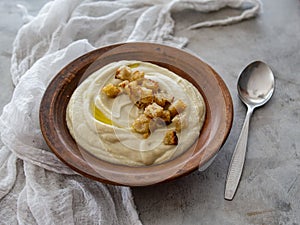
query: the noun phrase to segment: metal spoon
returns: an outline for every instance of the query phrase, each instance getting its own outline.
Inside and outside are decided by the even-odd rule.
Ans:
[[[274,76],[271,70],[268,65],[263,62],[259,61],[255,61],[248,65],[242,72],[239,77],[237,85],[238,92],[239,96],[242,101],[247,107],[247,112],[245,120],[235,149],[231,160],[227,176],[225,190],[225,200],[232,200],[234,196],[241,177],[245,160],[247,144],[249,124],[250,118],[255,108],[264,105],[271,97],[274,91]]]

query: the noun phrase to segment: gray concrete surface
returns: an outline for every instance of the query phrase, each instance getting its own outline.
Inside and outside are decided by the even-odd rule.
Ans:
[[[178,225],[209,224],[223,225],[242,224],[273,225],[286,224],[295,225],[300,224],[300,105],[300,0],[263,0],[264,6],[263,12],[259,17],[230,26],[209,28],[190,31],[186,30],[187,26],[204,18],[216,18],[239,12],[227,9],[217,13],[200,15],[192,11],[184,11],[173,15],[176,21],[176,34],[190,39],[187,49],[196,54],[213,67],[221,75],[228,86],[233,97],[235,116],[232,130],[226,143],[211,166],[204,172],[197,171],[185,177],[168,183],[146,187],[133,188],[135,200],[141,219],[145,225]],[[271,67],[276,77],[276,90],[271,100],[266,106],[255,111],[251,122],[247,158],[240,186],[234,200],[230,202],[224,199],[224,186],[228,165],[245,116],[245,106],[238,100],[236,88],[236,81],[240,71],[250,62],[259,59],[267,62]],[[21,24],[21,17],[14,5],[18,0],[8,2],[0,1],[0,69],[1,79],[0,88],[1,92],[0,109],[8,102],[12,92],[9,70],[9,63],[11,52],[11,45],[18,29]],[[34,14],[47,1],[23,0],[23,4]]]

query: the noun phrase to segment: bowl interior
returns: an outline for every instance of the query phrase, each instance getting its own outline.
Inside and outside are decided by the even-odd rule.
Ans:
[[[219,75],[209,66],[198,58],[184,51],[163,45],[146,43],[123,43],[109,46],[92,51],[78,58],[69,64],[57,74],[48,87],[41,102],[40,113],[40,119],[41,129],[45,139],[51,150],[65,163],[76,171],[90,178],[103,182],[112,184],[132,186],[144,186],[171,180],[186,174],[203,165],[217,153],[227,137],[231,128],[233,116],[233,110],[231,96],[225,84]],[[66,124],[66,107],[73,92],[83,80],[95,71],[112,62],[120,61],[121,60],[136,60],[150,62],[166,68],[172,71],[191,82],[197,88],[204,98],[206,106],[206,118],[199,137],[192,147],[176,158],[167,162],[158,165],[139,167],[133,167],[109,163],[95,157],[80,147],[74,140],[70,134]]]

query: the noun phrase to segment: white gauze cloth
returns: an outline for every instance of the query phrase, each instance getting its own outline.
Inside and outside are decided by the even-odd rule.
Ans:
[[[177,37],[173,35],[174,22],[170,13],[177,10],[192,9],[201,12],[215,11],[225,7],[240,8],[241,15],[214,21],[206,21],[190,26],[191,29],[207,26],[222,25],[240,21],[255,16],[259,11],[261,4],[259,0],[202,0],[164,1],[156,0],[132,1],[128,0],[110,1],[57,0],[48,3],[42,8],[36,18],[25,14],[23,19],[28,21],[19,31],[13,45],[11,72],[13,81],[16,86],[10,103],[6,105],[0,118],[0,126],[1,138],[4,145],[0,151],[0,220],[2,224],[106,224],[120,224],[127,225],[141,224],[133,200],[130,188],[102,184],[79,175],[62,163],[49,149],[42,136],[39,125],[39,105],[44,92],[51,79],[68,63],[82,54],[101,46],[118,42],[135,41],[149,41],[172,45],[178,47],[183,47],[187,42],[186,38]],[[20,6],[25,12],[24,7]]]

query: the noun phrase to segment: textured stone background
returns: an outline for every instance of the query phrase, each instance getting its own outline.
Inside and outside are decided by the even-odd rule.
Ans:
[[[300,103],[300,0],[263,0],[264,6],[263,12],[259,17],[233,25],[224,27],[205,28],[191,31],[186,30],[186,26],[205,18],[215,19],[231,14],[236,14],[240,11],[227,9],[211,14],[201,14],[190,11],[185,11],[172,15],[176,21],[176,35],[188,37],[190,41],[186,49],[197,55],[213,67],[223,78],[231,92],[234,104],[235,116],[232,130],[226,143],[210,167],[204,172],[195,172],[185,177],[169,183],[145,187],[133,188],[135,199],[141,218],[145,225],[160,224],[166,225],[211,224],[229,225],[236,224],[274,225],[283,224],[295,225],[300,223]],[[228,165],[245,116],[245,108],[238,98],[236,88],[236,80],[241,70],[250,62],[258,59],[264,61],[270,65],[276,77],[276,90],[270,102],[262,108],[256,110],[251,121],[247,158],[240,186],[234,200],[230,202],[224,200],[224,186]],[[46,0],[13,0],[9,1],[0,1],[0,91],[0,110],[9,101],[13,88],[10,78],[10,60],[13,41],[18,29],[22,24],[22,18],[15,4],[20,3],[26,6],[31,14],[35,15]]]

